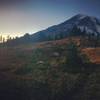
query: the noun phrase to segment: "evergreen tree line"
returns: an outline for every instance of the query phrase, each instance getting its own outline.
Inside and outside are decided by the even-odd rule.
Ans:
[[[82,43],[79,43],[83,46],[90,46],[95,47],[100,46],[100,34],[99,33],[95,34],[97,33],[87,33],[86,30],[85,26],[82,32],[81,29],[76,26],[72,27],[74,28],[69,32],[69,34],[65,32],[62,33],[62,32],[58,34],[54,34],[46,36],[44,33],[39,34],[29,35],[29,33],[27,33],[22,37],[19,38],[17,37],[13,39],[9,36],[8,35],[6,39],[1,36],[0,37],[0,42],[1,40],[4,44],[5,41],[7,41],[6,44],[9,45],[15,45],[27,43],[31,43],[38,42],[47,41],[58,40],[68,37],[73,37],[80,36],[81,38],[80,42]]]
[[[16,39],[18,37],[14,37],[16,38],[9,36],[11,35],[7,35],[6,37],[2,35],[0,35],[0,43],[4,43],[8,41]]]

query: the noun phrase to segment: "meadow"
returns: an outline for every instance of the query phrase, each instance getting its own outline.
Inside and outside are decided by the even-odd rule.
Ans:
[[[51,41],[38,43],[34,44],[27,44],[16,46],[11,47],[9,46],[1,46],[0,49],[0,100],[99,100],[100,98],[100,68],[100,49],[99,47],[95,48],[85,47],[84,48],[79,46],[79,39],[75,39],[75,43],[70,43],[68,39],[63,39],[61,40]]]

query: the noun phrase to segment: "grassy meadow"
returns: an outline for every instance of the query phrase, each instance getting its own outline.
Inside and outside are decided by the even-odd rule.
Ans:
[[[100,53],[100,49],[99,47],[95,48],[82,48],[79,46],[77,46],[79,40],[77,39],[76,43],[77,44],[68,42],[67,38],[62,40],[52,41],[39,43],[35,44],[31,44],[15,46],[16,47],[2,46],[0,48],[0,100],[100,100]]]

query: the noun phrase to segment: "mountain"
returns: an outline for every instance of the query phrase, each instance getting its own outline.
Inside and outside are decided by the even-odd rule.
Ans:
[[[13,41],[15,42],[18,43],[22,43],[37,42],[46,41],[55,39],[59,39],[64,38],[68,36],[73,33],[75,34],[73,35],[83,35],[84,33],[87,34],[100,34],[100,20],[98,18],[82,14],[77,14],[79,15],[76,15],[73,17],[62,23],[61,24],[55,25],[46,29],[35,33],[31,35],[27,34],[26,33],[23,37],[19,38],[18,38],[15,40]],[[16,40],[18,41],[16,42],[16,41]]]
[[[46,37],[50,37],[51,35],[51,37],[55,36],[59,34],[64,34],[62,35],[66,36],[72,31],[75,26],[82,31],[84,31],[85,28],[86,33],[89,34],[93,33],[98,34],[100,34],[100,20],[98,18],[86,15],[81,14],[77,14],[79,15],[76,15],[68,20],[58,25],[55,25],[46,29],[47,30],[40,31],[30,36],[35,40],[33,41],[38,41],[39,39],[42,40],[46,38]],[[77,33],[76,33],[74,34],[79,34]]]

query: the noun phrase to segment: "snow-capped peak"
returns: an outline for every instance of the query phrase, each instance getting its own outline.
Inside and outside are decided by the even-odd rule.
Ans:
[[[98,18],[90,16],[83,14],[77,14],[77,15],[62,23],[57,25],[55,25],[46,29],[47,30],[45,30],[35,33],[41,35],[42,34],[46,36],[51,36],[52,37],[54,35],[60,34],[61,33],[65,35],[65,36],[70,33],[70,32],[73,28],[75,25],[76,27],[81,29],[82,32],[85,27],[87,33],[89,34],[93,33],[100,34],[100,20]]]
[[[87,17],[87,15],[79,14],[77,15],[76,16],[79,20],[80,20],[86,17]],[[74,16],[74,17],[75,17],[75,16]]]

